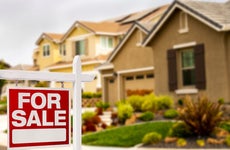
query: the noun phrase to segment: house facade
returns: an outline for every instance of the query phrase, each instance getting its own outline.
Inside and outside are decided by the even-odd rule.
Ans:
[[[157,21],[159,18],[167,8],[167,6],[161,6],[153,11],[147,18],[138,22],[134,23],[123,39],[116,48],[111,54],[107,60],[105,64],[101,65],[98,69],[102,75],[102,84],[103,100],[108,102],[112,105],[115,105],[116,102],[120,100],[125,99],[130,91],[154,91],[155,87],[154,70],[154,59],[152,49],[149,47],[144,47],[141,45],[146,36],[148,35],[149,31]]]
[[[43,33],[39,38],[36,43],[38,48],[34,50],[33,58],[34,60],[34,65],[38,66],[40,70],[44,70],[52,72],[72,72],[72,61],[75,55],[80,55],[82,62],[82,69],[83,73],[92,73],[97,75],[96,79],[92,82],[88,83],[83,83],[82,86],[83,91],[89,91],[93,92],[100,91],[102,87],[101,78],[101,74],[96,68],[100,65],[106,62],[108,57],[120,42],[124,36],[130,28],[134,22],[138,21],[146,26],[150,24],[147,22],[156,22],[156,20],[161,14],[157,7],[139,12],[137,12],[99,22],[81,21],[77,21],[68,29],[66,33],[62,34],[50,33]],[[50,85],[52,87],[61,87],[61,83],[52,82]],[[65,83],[65,87],[71,88],[72,84],[70,83]],[[151,17],[154,12],[155,18]]]
[[[196,96],[206,96],[213,100],[217,100],[220,98],[224,98],[225,102],[230,102],[230,42],[230,19],[229,15],[230,11],[230,1],[222,3],[199,1],[194,1],[178,0],[173,3],[149,34],[144,41],[143,45],[152,48],[154,56],[155,88],[155,94],[165,94],[170,95],[178,99],[187,95]]]

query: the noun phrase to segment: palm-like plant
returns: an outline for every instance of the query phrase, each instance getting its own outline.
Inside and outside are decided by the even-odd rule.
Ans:
[[[179,109],[179,119],[183,121],[188,125],[190,129],[195,135],[200,136],[209,136],[214,130],[217,125],[221,122],[222,118],[222,113],[220,109],[221,105],[221,103],[215,102],[217,103],[209,101],[207,98],[199,98],[196,102],[189,97],[186,97],[184,100],[184,105],[183,107]]]

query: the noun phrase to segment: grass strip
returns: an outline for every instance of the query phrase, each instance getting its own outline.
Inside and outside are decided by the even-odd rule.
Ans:
[[[146,133],[152,132],[154,131],[159,133],[162,134],[163,138],[167,135],[168,131],[172,126],[173,122],[168,121],[164,121],[162,122],[150,122],[139,124],[128,126],[117,127],[117,128],[106,130],[99,132],[95,133],[91,133],[83,136],[82,141],[82,143],[86,145],[103,146],[126,147],[131,147],[136,145],[142,142],[142,139]]]

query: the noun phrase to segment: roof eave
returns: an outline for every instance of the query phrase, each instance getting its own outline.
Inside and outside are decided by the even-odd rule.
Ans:
[[[155,35],[161,27],[174,11],[174,10],[178,8],[184,11],[190,15],[194,17],[200,21],[204,23],[212,28],[217,31],[223,31],[224,27],[216,22],[202,15],[198,12],[194,10],[189,7],[178,1],[174,1],[173,3],[163,15],[160,20],[159,20],[155,26],[150,32],[150,33],[143,42],[142,46],[147,46],[150,41]]]

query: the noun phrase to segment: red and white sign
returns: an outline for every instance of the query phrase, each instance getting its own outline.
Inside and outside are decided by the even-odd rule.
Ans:
[[[57,89],[35,88],[10,88],[8,91],[8,128],[8,148],[16,148],[42,146],[65,145],[70,144],[70,98],[68,89]]]

